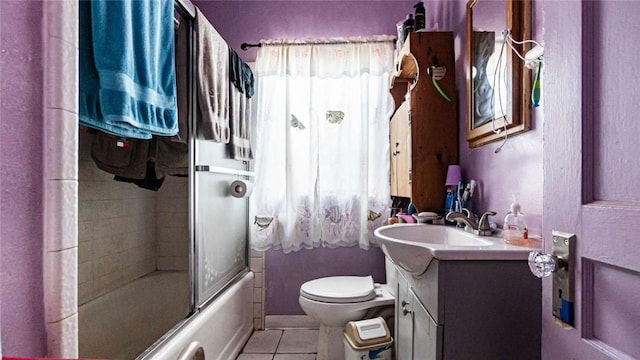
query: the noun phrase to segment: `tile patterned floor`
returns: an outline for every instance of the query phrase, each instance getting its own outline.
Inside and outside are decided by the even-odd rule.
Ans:
[[[315,360],[319,330],[293,329],[285,330],[273,330],[255,331],[252,335],[236,360]]]

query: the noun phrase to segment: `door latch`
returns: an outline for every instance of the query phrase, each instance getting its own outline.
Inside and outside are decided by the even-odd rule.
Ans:
[[[574,300],[573,296],[574,286],[574,261],[573,257],[575,242],[575,235],[558,231],[552,231],[553,243],[553,254],[548,254],[537,251],[530,252],[528,262],[531,272],[536,276],[540,278],[547,277],[553,274],[552,297],[552,314],[561,321],[571,326],[574,326]]]

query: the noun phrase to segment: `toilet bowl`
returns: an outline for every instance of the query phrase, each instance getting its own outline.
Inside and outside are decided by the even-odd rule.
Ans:
[[[371,276],[337,276],[316,279],[304,283],[300,289],[299,303],[306,314],[312,317],[320,323],[320,330],[316,360],[344,360],[343,327],[350,321],[354,321],[382,316],[386,320],[388,325],[393,325],[394,303],[395,299],[393,293],[387,284],[376,284]]]

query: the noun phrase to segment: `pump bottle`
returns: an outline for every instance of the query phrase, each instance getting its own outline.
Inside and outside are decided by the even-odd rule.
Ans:
[[[503,236],[505,243],[522,246],[528,244],[528,231],[524,216],[520,211],[520,205],[517,201],[515,195],[513,195],[513,201],[510,207],[510,212],[506,216],[504,220],[503,231]]]
[[[414,5],[415,10],[414,23],[414,27],[415,31],[418,31],[425,28],[425,16],[426,12],[422,1]]]

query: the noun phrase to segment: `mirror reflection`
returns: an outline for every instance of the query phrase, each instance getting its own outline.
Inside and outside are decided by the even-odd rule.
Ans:
[[[506,135],[521,133],[529,129],[529,107],[525,100],[528,98],[530,80],[523,64],[511,49],[505,38],[507,28],[514,39],[530,38],[530,21],[531,1],[499,0],[470,0],[467,4],[467,85],[468,89],[467,138],[470,147],[477,147],[493,141],[504,139]],[[513,44],[520,52],[524,52],[522,46]]]
[[[501,14],[505,14],[506,10],[504,1],[481,0],[476,2],[473,8],[474,13],[473,22],[473,31],[471,37],[473,53],[472,59],[473,109],[472,129],[503,117],[507,108],[507,90],[505,82],[509,75],[505,73],[507,64],[506,53],[503,48],[505,44],[502,32],[506,27],[506,18]]]

